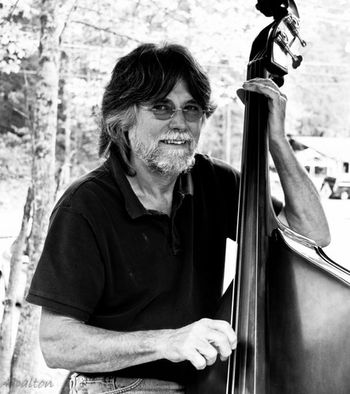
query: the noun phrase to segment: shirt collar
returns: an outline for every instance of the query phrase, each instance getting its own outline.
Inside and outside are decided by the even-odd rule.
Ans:
[[[135,219],[142,216],[151,214],[142,204],[134,192],[126,176],[119,158],[117,154],[112,149],[110,156],[107,160],[106,164],[109,169],[121,192],[124,200],[126,210],[132,219]],[[193,182],[191,172],[180,174],[175,184],[173,195],[178,194],[182,197],[189,195],[193,196]]]

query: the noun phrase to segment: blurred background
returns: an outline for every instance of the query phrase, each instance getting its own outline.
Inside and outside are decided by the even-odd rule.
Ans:
[[[66,371],[52,371],[44,366],[37,345],[38,312],[26,303],[23,298],[40,252],[46,231],[48,216],[57,197],[70,182],[99,164],[97,149],[100,104],[104,87],[118,58],[144,42],[176,42],[188,47],[209,75],[218,109],[207,125],[200,142],[201,151],[240,167],[244,107],[237,98],[236,91],[244,81],[251,43],[260,30],[272,21],[255,10],[255,0],[175,0],[171,2],[167,0],[60,0],[0,0],[0,302],[1,339],[0,346],[0,393],[60,393]],[[301,35],[308,45],[301,50],[304,59],[299,69],[291,70],[282,89],[288,96],[287,131],[292,146],[299,160],[309,173],[319,191],[331,226],[332,242],[324,251],[339,264],[350,269],[349,253],[346,248],[350,231],[350,3],[346,0],[300,0],[297,4],[301,18]],[[274,194],[282,198],[278,179],[271,164],[271,186]]]

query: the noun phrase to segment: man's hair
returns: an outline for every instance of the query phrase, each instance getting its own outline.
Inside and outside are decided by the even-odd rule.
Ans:
[[[108,156],[111,149],[115,150],[122,162],[124,170],[130,175],[135,173],[129,162],[130,150],[127,132],[136,123],[136,109],[139,104],[147,102],[154,102],[167,96],[180,79],[184,80],[191,95],[205,111],[208,118],[214,110],[214,106],[210,102],[211,90],[209,80],[204,72],[186,48],[180,45],[172,44],[166,44],[158,46],[154,44],[142,44],[117,62],[112,73],[111,79],[105,89],[102,102],[102,122],[99,140],[99,156]]]

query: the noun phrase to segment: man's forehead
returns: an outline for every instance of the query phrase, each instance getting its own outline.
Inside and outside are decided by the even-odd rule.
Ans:
[[[189,98],[190,99],[194,99],[193,98],[189,91],[187,84],[184,80],[180,79],[176,82],[176,83],[173,88],[169,93],[167,97],[173,94],[180,95],[188,96]]]
[[[196,100],[191,97],[189,98],[188,98],[184,100],[181,100],[187,104],[198,104]],[[168,103],[174,103],[172,99],[170,98],[172,97],[167,96],[166,97],[156,101],[160,102],[159,101],[161,102]]]
[[[161,102],[171,101],[173,103],[179,101],[183,103],[198,103],[198,100],[194,99],[190,92],[187,86],[186,82],[181,79],[179,79],[175,84],[168,94],[160,95],[149,100],[150,103]]]

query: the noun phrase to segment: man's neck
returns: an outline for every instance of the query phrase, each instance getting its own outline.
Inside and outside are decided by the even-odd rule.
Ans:
[[[133,190],[141,202],[147,209],[151,209],[166,213],[170,216],[172,204],[172,198],[174,186],[178,176],[177,174],[168,175],[159,173],[150,169],[145,163],[138,159],[134,159],[132,164],[136,171],[136,175],[134,177],[126,176]]]

